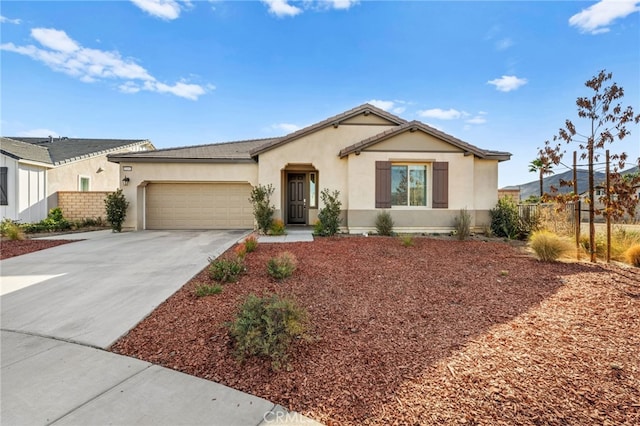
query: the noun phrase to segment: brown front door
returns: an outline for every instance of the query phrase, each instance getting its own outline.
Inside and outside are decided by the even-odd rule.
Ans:
[[[306,208],[305,185],[305,173],[289,173],[287,178],[288,184],[288,192],[287,196],[288,204],[288,224],[306,224]]]

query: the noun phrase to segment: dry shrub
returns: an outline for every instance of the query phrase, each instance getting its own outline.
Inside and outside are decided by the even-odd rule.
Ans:
[[[625,251],[624,255],[625,261],[633,266],[638,267],[640,267],[640,244],[637,244],[630,247]]]
[[[571,241],[558,235],[548,231],[537,231],[532,234],[530,238],[529,246],[535,253],[539,260],[547,262],[555,261],[572,251],[573,247]]]
[[[541,204],[539,206],[538,215],[540,222],[540,229],[548,230],[558,235],[567,236],[575,235],[575,227],[573,223],[573,208],[558,209],[555,205]]]

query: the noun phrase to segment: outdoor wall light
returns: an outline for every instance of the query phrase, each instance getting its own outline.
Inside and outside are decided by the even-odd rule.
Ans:
[[[129,182],[130,182],[130,178],[126,176],[125,176],[122,181],[124,186],[128,186]]]

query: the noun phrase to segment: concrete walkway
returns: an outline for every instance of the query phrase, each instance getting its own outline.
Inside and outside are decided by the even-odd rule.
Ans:
[[[1,318],[0,422],[9,425],[98,425],[105,424],[128,425],[231,425],[318,424],[295,413],[291,413],[268,401],[215,383],[104,350],[134,326],[207,264],[207,258],[217,256],[247,234],[243,231],[171,231],[148,231],[117,234],[102,231],[88,234],[70,234],[68,238],[88,239],[1,261],[0,270],[3,289],[8,281],[24,283],[0,296]]]
[[[302,242],[314,242],[313,229],[309,228],[287,228],[285,235],[278,236],[260,235],[257,240],[261,243],[279,243]]]

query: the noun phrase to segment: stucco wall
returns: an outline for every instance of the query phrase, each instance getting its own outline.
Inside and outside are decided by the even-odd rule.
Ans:
[[[339,190],[343,209],[348,209],[350,204],[348,184],[348,160],[338,158],[340,150],[366,138],[382,132],[394,126],[378,125],[370,126],[341,124],[338,128],[329,127],[286,144],[261,154],[259,160],[259,182],[264,185],[271,184],[276,188],[272,198],[277,209],[276,216],[280,218],[284,209],[284,196],[281,188],[283,172],[287,165],[298,164],[311,164],[318,172],[318,189]],[[309,220],[312,224],[317,212],[310,212]]]
[[[131,180],[127,186],[122,186],[123,192],[130,204],[124,226],[126,228],[143,229],[145,185],[149,182],[233,182],[249,183],[254,186],[258,184],[258,163],[154,163],[144,162],[142,163],[123,163],[119,164],[120,175],[120,182],[126,176]],[[124,171],[123,167],[131,167],[131,171]]]
[[[88,218],[99,218],[106,219],[105,205],[104,201],[106,197],[111,191],[93,191],[89,192],[67,191],[60,191],[58,194],[58,205],[61,209],[65,218],[69,220],[82,220]]]

